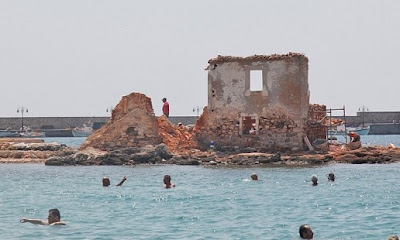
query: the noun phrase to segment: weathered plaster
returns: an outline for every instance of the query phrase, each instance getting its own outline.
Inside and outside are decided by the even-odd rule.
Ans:
[[[209,61],[208,72],[208,88],[209,92],[208,103],[208,115],[206,124],[198,135],[205,142],[211,139],[224,146],[271,148],[303,148],[304,124],[308,115],[309,98],[308,79],[308,58],[301,54],[290,53],[286,55],[252,56],[246,58],[225,56],[219,56]],[[253,69],[262,71],[262,91],[250,91],[250,73]],[[255,116],[255,120],[252,124],[256,124],[256,132],[255,136],[246,133],[250,119],[245,116]]]

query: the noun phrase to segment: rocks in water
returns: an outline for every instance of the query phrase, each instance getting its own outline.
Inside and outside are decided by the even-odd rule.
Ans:
[[[155,146],[147,145],[142,148],[132,148],[120,149],[113,151],[108,151],[108,152],[90,148],[67,155],[62,154],[50,158],[44,163],[47,165],[116,165],[129,165],[149,163],[151,164],[158,163],[162,163],[162,159],[170,160],[173,156],[168,150],[165,144],[160,144]]]

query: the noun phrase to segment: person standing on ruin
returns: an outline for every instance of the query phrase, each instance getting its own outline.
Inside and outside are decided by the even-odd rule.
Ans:
[[[166,98],[163,98],[162,101],[164,103],[162,109],[163,115],[165,115],[168,119],[169,115],[169,103],[168,103]]]

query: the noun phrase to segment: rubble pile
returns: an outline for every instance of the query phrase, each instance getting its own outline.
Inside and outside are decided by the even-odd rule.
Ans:
[[[308,59],[304,54],[300,53],[289,52],[288,54],[281,54],[261,55],[254,55],[246,57],[229,56],[225,56],[219,55],[215,58],[210,59],[207,63],[212,64],[223,62],[242,61],[262,61],[279,60],[291,58],[296,57],[300,57],[306,59],[308,62]]]
[[[91,147],[103,150],[110,151],[121,148],[136,147],[143,147],[149,144],[160,144],[162,141],[158,131],[158,124],[151,103],[151,99],[143,94],[137,93],[133,93],[123,97],[119,104],[113,109],[112,117],[104,126],[93,133],[87,139],[82,145],[80,149],[81,150]]]
[[[341,119],[333,118],[329,118],[331,119],[324,119],[323,124],[326,126],[336,126],[344,124],[344,121]]]
[[[161,116],[157,118],[159,133],[167,147],[171,152],[179,153],[184,153],[192,149],[196,148],[197,144],[194,140],[193,137],[192,131],[186,126],[178,124],[179,125],[174,125],[169,121],[167,117]]]

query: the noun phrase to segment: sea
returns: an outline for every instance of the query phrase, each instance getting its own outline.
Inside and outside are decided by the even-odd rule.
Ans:
[[[400,163],[371,165],[333,164],[321,166],[289,167],[243,166],[188,166],[166,165],[106,166],[74,166],[60,167],[41,164],[0,164],[0,239],[278,239],[299,239],[298,229],[301,224],[309,224],[313,230],[315,239],[359,239],[384,240],[390,235],[400,233]],[[58,208],[61,213],[61,220],[67,222],[67,226],[43,226],[19,222],[22,217],[38,219],[46,219],[50,208]],[[400,135],[380,136],[367,135],[361,138],[364,145],[379,145],[386,146],[389,142],[400,147]],[[56,141],[71,146],[79,146],[85,139],[44,139],[50,142]],[[169,174],[177,187],[170,189],[162,188],[164,174]],[[105,175],[111,179],[111,187],[102,187],[102,179]],[[313,173],[319,177],[318,186],[312,186],[310,180]],[[328,182],[326,175],[332,171],[336,177],[335,182]],[[257,173],[260,181],[250,181],[251,173]],[[120,188],[115,186],[124,176],[128,178]]]

